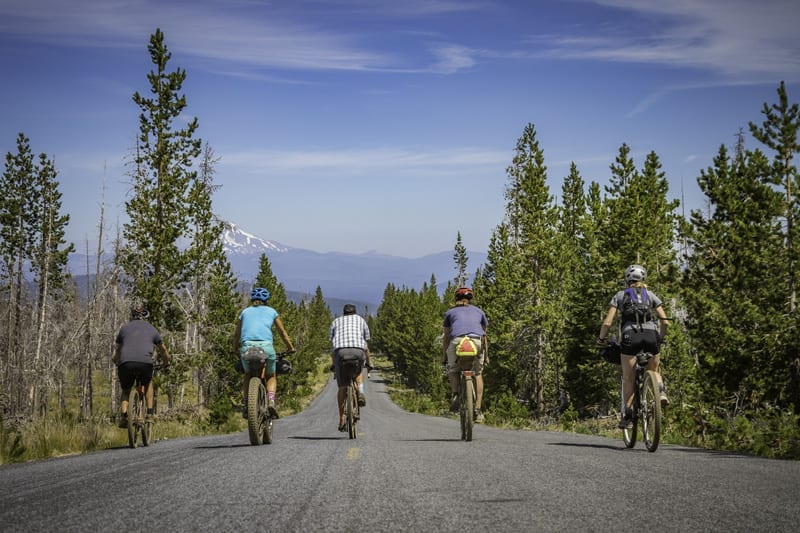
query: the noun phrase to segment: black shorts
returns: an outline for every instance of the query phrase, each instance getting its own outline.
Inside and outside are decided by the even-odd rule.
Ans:
[[[335,376],[338,387],[346,387],[349,383],[352,375],[354,377],[362,371],[366,359],[365,350],[358,348],[339,348],[334,353]],[[348,363],[343,365],[342,358],[358,362],[354,364]]]
[[[636,355],[641,352],[647,352],[655,355],[659,353],[659,336],[657,331],[653,329],[645,329],[641,330],[633,327],[622,332],[622,340],[620,346],[620,352],[624,355]]]
[[[145,386],[149,385],[152,379],[153,373],[153,364],[138,362],[127,362],[118,366],[118,375],[121,388],[127,390],[134,386],[137,378],[141,384]]]

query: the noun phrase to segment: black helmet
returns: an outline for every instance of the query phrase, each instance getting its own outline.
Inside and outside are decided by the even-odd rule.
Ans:
[[[293,370],[292,363],[287,359],[283,358],[279,358],[276,362],[276,374],[290,374]]]
[[[135,305],[131,307],[131,320],[144,320],[150,317],[149,312],[144,306]]]

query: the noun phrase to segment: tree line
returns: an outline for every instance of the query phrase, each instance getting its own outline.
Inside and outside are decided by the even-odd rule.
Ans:
[[[507,172],[505,216],[491,234],[487,260],[472,276],[476,302],[489,316],[490,363],[484,373],[488,409],[539,420],[557,418],[567,409],[583,417],[596,417],[620,411],[620,370],[598,358],[595,340],[612,295],[624,286],[623,271],[633,262],[647,267],[647,284],[663,299],[671,324],[661,366],[672,402],[667,414],[669,427],[691,444],[775,449],[777,454],[800,454],[797,408],[800,404],[800,364],[797,311],[799,180],[796,162],[800,113],[780,82],[776,103],[762,105],[763,122],[747,125],[759,147],[748,149],[742,129],[732,150],[722,144],[715,158],[697,179],[706,207],[681,214],[679,201],[669,199],[669,183],[657,153],[652,150],[638,166],[627,144],[622,144],[611,167],[607,185],[586,181],[574,163],[563,180],[558,201],[548,186],[548,173],[534,124],[525,125]],[[388,285],[374,321],[377,347],[387,354],[411,385],[443,402],[445,389],[437,363],[440,347],[434,340],[455,285],[464,284],[467,260],[459,233],[454,250],[455,275],[439,299],[434,278],[420,290]]]

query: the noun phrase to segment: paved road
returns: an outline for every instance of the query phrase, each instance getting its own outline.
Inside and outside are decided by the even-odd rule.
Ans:
[[[279,531],[283,532],[344,531],[367,533],[382,531],[601,531],[632,530],[696,532],[799,531],[800,462],[777,461],[663,445],[652,455],[639,444],[632,450],[624,449],[620,440],[560,433],[517,431],[477,426],[473,443],[461,442],[457,420],[406,413],[391,402],[380,378],[372,374],[358,440],[338,432],[332,383],[305,412],[276,421],[274,444],[251,447],[246,433],[162,441],[147,448],[108,450],[87,455],[0,467],[0,531]]]

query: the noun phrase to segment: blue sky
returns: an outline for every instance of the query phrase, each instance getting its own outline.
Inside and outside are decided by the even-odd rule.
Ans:
[[[253,234],[297,248],[354,253],[377,252],[408,257],[452,250],[459,230],[468,249],[485,252],[491,233],[503,217],[506,170],[525,124],[534,123],[545,157],[551,191],[556,196],[573,160],[585,180],[605,184],[619,147],[627,142],[640,169],[648,151],[659,154],[674,197],[684,197],[687,210],[705,205],[695,182],[701,169],[708,168],[722,143],[732,147],[738,130],[762,119],[762,104],[777,102],[777,85],[785,80],[791,102],[800,101],[800,2],[796,0],[342,0],[242,1],[1,0],[0,13],[0,152],[15,152],[17,133],[26,133],[36,154],[43,152],[55,160],[63,195],[63,210],[72,216],[68,236],[80,250],[95,249],[101,204],[105,203],[106,235],[114,235],[125,218],[124,203],[130,188],[125,164],[138,130],[138,111],[131,94],[150,90],[145,76],[153,69],[146,46],[154,29],[161,28],[172,56],[167,69],[186,69],[187,116],[199,118],[199,135],[217,154],[215,212]],[[747,134],[748,148],[757,145]]]

